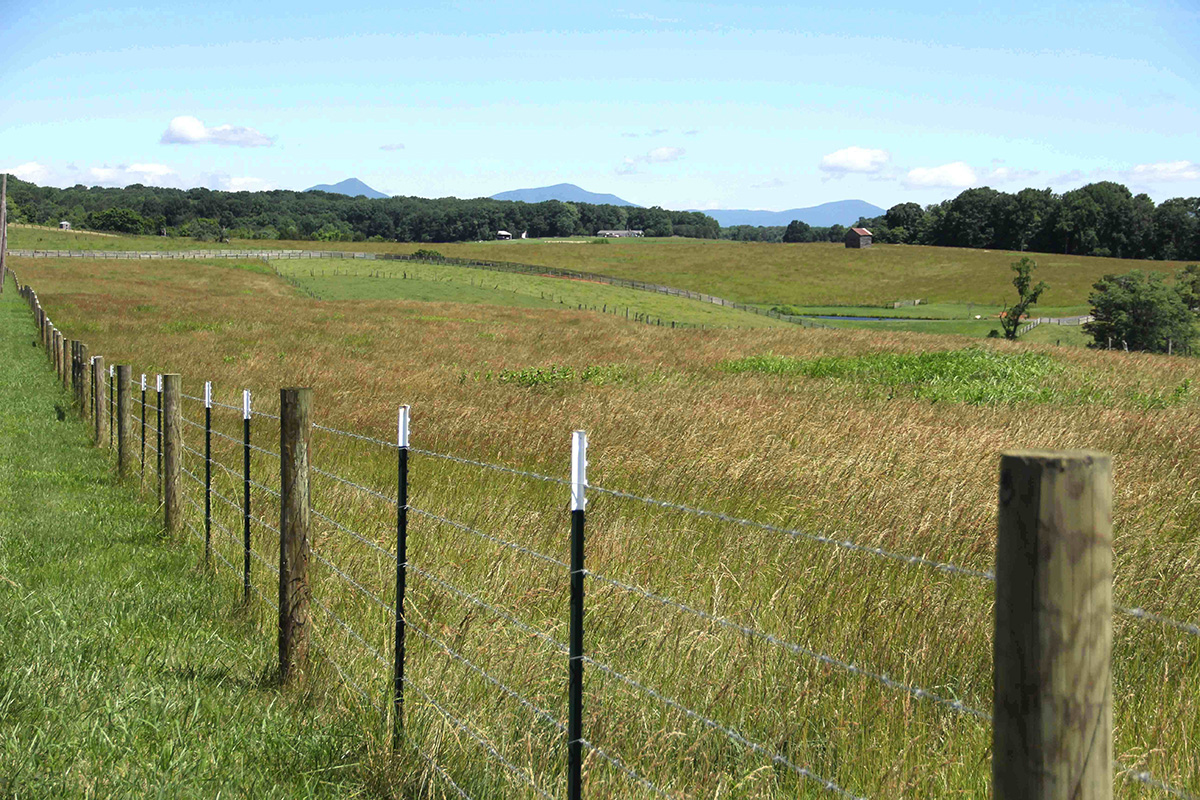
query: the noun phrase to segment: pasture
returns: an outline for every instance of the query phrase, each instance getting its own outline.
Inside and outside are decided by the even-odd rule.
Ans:
[[[263,412],[274,411],[280,386],[312,386],[320,424],[391,441],[398,403],[412,404],[414,447],[565,477],[570,430],[589,432],[592,484],[983,571],[994,566],[997,454],[1013,448],[1094,449],[1114,454],[1115,602],[1193,621],[1200,601],[1194,574],[1200,559],[1200,403],[1195,360],[1001,342],[971,344],[962,337],[797,328],[673,330],[551,308],[388,299],[312,300],[253,264],[12,259],[61,329],[136,372],[182,372],[185,392],[197,397],[206,378],[226,404],[251,387]],[[597,493],[589,505],[589,570],[979,710],[991,704],[991,584]],[[588,653],[858,795],[877,797],[979,796],[988,793],[990,728],[985,722],[597,581],[589,590]],[[839,247],[669,241],[578,245],[437,245],[443,254],[508,259],[632,276],[755,302],[864,303],[918,296],[949,303],[1007,298],[1010,254],[946,253],[939,264],[908,263],[913,247],[847,251]],[[561,751],[550,727],[446,655],[447,646],[562,719],[566,665],[529,636],[428,581],[413,581],[414,620],[442,642],[413,644],[413,682],[483,731],[490,744],[554,795],[561,791]],[[597,669],[587,671],[584,736],[674,797],[824,797],[827,790]],[[1200,782],[1200,639],[1122,616],[1115,621],[1115,756],[1123,771],[1139,769],[1194,791]],[[491,535],[565,560],[567,543],[563,487],[418,454],[413,463],[413,505]],[[410,560],[552,637],[565,637],[566,572],[424,516],[410,531]],[[416,699],[410,729],[474,795],[524,796],[474,741],[458,735]],[[314,465],[387,493],[395,453],[331,434],[314,437]],[[388,507],[334,482],[316,482],[313,506],[383,546],[392,534]],[[332,527],[323,527],[316,544],[372,590],[387,597],[388,563]],[[387,652],[387,617],[326,572],[313,590]],[[1073,305],[1094,271],[1129,270],[1133,263],[1083,259],[1053,264],[1039,260],[1057,291],[1046,303]],[[354,680],[380,690],[388,677],[367,651],[329,625],[322,635]],[[609,763],[589,757],[584,796],[654,796]],[[1119,798],[1162,797],[1141,784],[1117,779]],[[269,559],[272,539],[259,528],[254,546]],[[415,758],[437,797],[446,787]],[[239,420],[217,422],[233,436]]]

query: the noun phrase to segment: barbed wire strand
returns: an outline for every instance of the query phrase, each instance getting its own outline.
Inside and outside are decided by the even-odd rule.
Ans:
[[[711,623],[782,648],[860,677],[873,680],[891,689],[908,694],[916,699],[927,700],[960,713],[991,722],[991,714],[972,708],[959,701],[941,697],[933,692],[906,684],[891,678],[885,674],[877,673],[777,637],[770,633],[746,626],[656,594],[641,588],[615,580],[585,569],[584,574],[600,582],[659,603],[664,606],[686,612]]]
[[[334,526],[341,531],[349,535],[363,544],[373,549],[390,560],[394,563],[396,559],[395,555],[386,549],[350,528],[330,517],[313,508],[311,511],[314,516]]]
[[[1137,771],[1118,762],[1116,766],[1121,771],[1120,775],[1127,781],[1139,783],[1161,791],[1183,800],[1200,800],[1198,796],[1185,789],[1172,786],[1157,779],[1148,771]]]
[[[469,526],[410,505],[408,509],[415,514],[455,528],[462,531],[522,553],[562,568],[569,570],[569,565],[562,561],[520,545],[485,533]]]
[[[389,497],[371,488],[362,485],[342,477],[338,475],[313,466],[311,468],[314,473],[331,479],[375,497],[395,506],[398,500],[394,497]]]
[[[643,503],[680,512],[767,531],[838,547],[850,551],[873,555],[911,565],[928,567],[949,574],[955,574],[985,580],[994,580],[994,572],[972,569],[919,556],[903,554],[876,547],[800,530],[742,518],[720,512],[715,512],[596,486],[588,485],[588,491]]]
[[[787,767],[797,774],[818,784],[828,791],[851,800],[867,800],[844,789],[837,784],[816,774],[807,768],[795,764],[787,758],[746,737],[732,729],[687,707],[628,676],[614,670],[610,667],[587,656],[581,656],[582,660],[607,674],[648,695],[710,728],[721,732],[737,743],[754,751],[768,758],[774,763]]]
[[[1180,621],[1139,608],[1130,608],[1116,605],[1116,612],[1143,622],[1152,622],[1171,627],[1191,636],[1200,636],[1200,626],[1189,622]]]
[[[406,566],[415,573],[471,603],[488,611],[517,628],[562,652],[568,652],[567,646],[547,634],[535,629],[506,612],[491,605],[469,593],[463,591],[421,568],[411,562],[407,562]]]
[[[489,742],[476,732],[466,723],[449,712],[443,707],[418,685],[406,676],[404,683],[411,686],[425,701],[431,705],[450,723],[473,739],[515,776],[522,778],[537,795],[545,800],[554,800],[551,796],[537,785],[527,771],[518,767],[506,758]]]
[[[464,458],[417,448],[410,448],[410,452],[439,459],[486,469],[541,481],[564,485],[570,485],[570,481],[566,479],[548,476],[542,474]]]
[[[655,793],[659,797],[669,797],[665,792],[635,770],[627,765],[618,757],[609,754],[586,739],[581,737],[578,741],[583,746],[626,775],[630,779]]]
[[[319,551],[314,548],[310,551],[315,557],[361,593],[387,611],[391,617],[395,618],[395,610],[387,603],[375,594],[366,588],[332,562],[325,558]]]

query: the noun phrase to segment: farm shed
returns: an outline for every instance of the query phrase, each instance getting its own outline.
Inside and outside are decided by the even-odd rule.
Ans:
[[[59,228],[62,230],[71,230],[71,222],[63,220],[59,224]]]
[[[873,235],[868,229],[855,227],[848,230],[844,238],[846,248],[864,248],[872,246]]]
[[[509,240],[513,238],[511,233],[505,230],[499,230],[496,235],[497,239],[504,240]]]
[[[610,238],[641,237],[644,235],[643,230],[633,230],[627,229],[625,230],[598,230],[597,235],[601,237]]]

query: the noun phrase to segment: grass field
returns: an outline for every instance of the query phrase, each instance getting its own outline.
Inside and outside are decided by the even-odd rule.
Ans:
[[[54,408],[70,405],[40,349],[29,347],[34,335],[28,310],[10,284],[0,301],[0,596],[0,794],[6,797],[343,797],[390,793],[388,771],[370,763],[371,739],[363,733],[362,718],[331,681],[312,681],[305,690],[280,691],[273,680],[274,641],[230,609],[227,588],[197,570],[196,550],[163,540],[153,505],[140,498],[137,485],[117,486],[107,455],[93,447],[72,411],[60,422]]]
[[[491,271],[435,264],[400,262],[329,263],[283,260],[275,266],[321,298],[331,300],[408,300],[428,302],[450,302],[531,308],[591,310],[633,320],[647,320],[653,323],[756,328],[789,326],[784,322],[744,311],[672,296],[611,286],[603,283]]]
[[[922,299],[934,303],[950,303],[1002,307],[1013,297],[1011,263],[1024,254],[1013,252],[880,244],[865,250],[850,250],[839,244],[769,244],[672,238],[668,239],[610,240],[599,246],[584,240],[517,240],[505,242],[419,244],[236,240],[225,246],[236,248],[326,249],[409,254],[420,248],[434,249],[446,256],[507,261],[593,272],[694,290],[749,304],[812,306],[890,306],[896,300]],[[1157,262],[1031,253],[1040,266],[1034,275],[1051,285],[1042,298],[1043,307],[1084,307],[1093,283],[1105,274],[1140,269],[1176,273],[1184,262]],[[182,238],[144,237],[93,238],[88,239],[88,249],[181,249],[219,247]],[[9,236],[12,248],[80,249],[79,238],[53,230],[14,228]]]
[[[314,386],[318,423],[390,441],[398,403],[412,403],[414,447],[566,476],[569,431],[589,432],[591,483],[985,570],[994,563],[996,464],[1000,451],[1020,447],[1097,449],[1114,454],[1116,602],[1196,622],[1200,596],[1193,574],[1200,557],[1199,365],[1189,359],[995,342],[971,351],[963,338],[850,330],[672,330],[564,310],[396,300],[314,301],[262,272],[217,264],[12,260],[60,326],[115,363],[133,363],[137,372],[180,371],[192,396],[211,378],[219,401],[235,405],[242,386],[255,389],[256,409],[272,413],[280,385]],[[594,493],[589,506],[588,569],[981,710],[991,704],[991,585]],[[589,584],[588,654],[858,794],[873,797],[981,796],[988,791],[990,728],[983,723],[595,580]],[[413,683],[480,731],[489,744],[554,795],[562,789],[562,741],[545,723],[445,653],[450,647],[562,721],[566,661],[534,639],[427,579],[412,579],[412,620],[439,641],[412,640]],[[674,795],[692,797],[822,797],[826,791],[633,687],[588,667],[584,736]],[[1200,639],[1121,617],[1115,621],[1116,757],[1123,768],[1144,768],[1174,785],[1200,790]],[[565,560],[566,498],[561,487],[416,454],[411,501],[422,510]],[[566,571],[420,514],[410,530],[410,561],[551,636],[566,637]],[[413,699],[409,728],[474,795],[525,796],[478,745],[443,722],[428,701]],[[314,464],[389,495],[394,488],[394,452],[322,432],[314,438]],[[391,541],[394,508],[337,482],[317,480],[313,507],[384,546]],[[332,526],[318,524],[317,548],[387,602],[390,563]],[[388,653],[388,615],[320,567],[314,593],[365,634],[372,648]],[[317,633],[372,696],[385,696],[387,673],[370,652],[325,620]],[[585,792],[594,798],[651,796],[593,754],[588,760]],[[1165,796],[1118,779],[1119,798]],[[239,419],[222,411],[217,424],[235,438]],[[271,533],[260,529],[254,541],[269,561]],[[270,418],[261,418],[258,442],[273,443]]]

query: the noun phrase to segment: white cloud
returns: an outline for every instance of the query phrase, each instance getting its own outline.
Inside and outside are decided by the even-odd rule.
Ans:
[[[401,143],[388,143],[380,146],[380,150],[391,152],[405,149],[405,145]]]
[[[779,178],[773,178],[763,182],[751,184],[750,188],[755,189],[768,189],[779,188],[787,185],[786,182]]]
[[[269,137],[253,128],[229,125],[228,124],[210,128],[206,126],[196,117],[188,116],[179,116],[172,120],[159,141],[164,144],[184,144],[213,143],[221,145],[244,147],[271,146],[274,142],[274,137]]]
[[[1137,165],[1127,173],[1129,180],[1143,182],[1164,182],[1200,180],[1200,164],[1189,161],[1176,161],[1172,162],[1161,162]]]
[[[984,182],[1003,183],[1008,183],[1018,181],[1028,181],[1033,179],[1041,174],[1039,170],[1020,169],[1012,168],[1005,166],[996,166],[984,176]]]
[[[51,172],[48,167],[37,162],[27,162],[14,167],[0,171],[25,181],[41,184],[50,176]]]
[[[668,24],[682,22],[677,18],[666,18],[643,12],[628,12],[620,15],[626,19]]]
[[[226,182],[229,191],[263,191],[275,188],[271,182],[261,178],[248,177],[229,177]]]
[[[916,168],[909,171],[902,182],[906,188],[954,188],[961,189],[970,187],[977,182],[977,176],[975,170],[967,163],[959,161],[935,167],[923,168]]]
[[[645,164],[667,163],[680,160],[685,154],[685,149],[678,147],[665,146],[652,149],[643,155],[631,157],[625,157],[615,171],[619,175],[630,175],[639,173],[638,165]]]
[[[850,146],[826,155],[820,160],[819,169],[825,172],[841,175],[851,173],[877,173],[885,167],[890,160],[890,155],[886,150],[865,148],[854,146]]]
[[[680,159],[684,156],[685,152],[684,148],[674,147],[659,147],[653,149],[646,154],[645,158],[648,162],[655,163],[663,163],[676,161]]]
[[[140,163],[136,164],[111,166],[105,165],[87,169],[86,173],[97,186],[121,187],[136,183],[156,186],[179,187],[178,175],[173,169],[165,165],[153,163]]]

